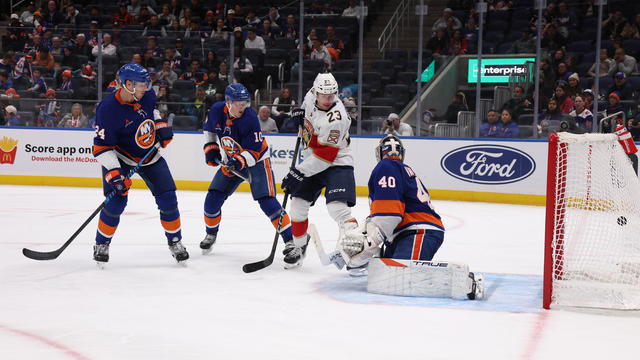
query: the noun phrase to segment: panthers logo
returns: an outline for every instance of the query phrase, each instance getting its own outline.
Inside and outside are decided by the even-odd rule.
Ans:
[[[153,121],[148,119],[141,123],[136,131],[135,139],[138,146],[144,149],[146,149],[150,147],[154,144],[155,140],[155,125]]]
[[[308,148],[309,144],[311,141],[314,131],[313,127],[309,121],[305,118],[303,128],[302,136],[303,144],[303,148],[306,149]]]

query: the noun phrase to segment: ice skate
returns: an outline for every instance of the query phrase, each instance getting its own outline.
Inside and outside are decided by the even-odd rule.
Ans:
[[[99,269],[104,269],[105,264],[108,262],[109,258],[109,244],[98,244],[94,245],[94,250],[93,257]]]
[[[215,243],[217,238],[217,234],[207,234],[200,244],[200,248],[202,249],[202,254],[205,255],[211,252],[212,248]]]
[[[350,276],[354,277],[358,277],[367,276],[368,272],[367,267],[368,263],[362,266],[354,267],[347,266],[347,270]]]
[[[305,256],[308,243],[309,239],[309,235],[307,235],[307,243],[300,247],[295,245],[293,241],[287,242],[283,251],[285,266],[284,264],[285,269],[295,268],[301,266]]]
[[[169,244],[169,248],[173,257],[174,257],[179,264],[185,261],[185,260],[189,259],[189,255],[182,243],[180,239]]]
[[[468,299],[473,300],[480,300],[484,298],[484,278],[483,274],[475,274],[470,271],[469,276],[473,281],[472,285],[471,292],[467,294]]]

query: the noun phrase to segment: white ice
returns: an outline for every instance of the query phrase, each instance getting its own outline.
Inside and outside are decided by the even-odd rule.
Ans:
[[[223,218],[217,244],[211,255],[202,256],[198,245],[204,234],[202,208],[205,192],[178,191],[184,241],[192,257],[185,268],[177,265],[169,254],[154,201],[148,190],[131,190],[128,205],[111,246],[111,258],[105,270],[98,270],[91,256],[96,227],[95,218],[57,260],[39,262],[25,258],[20,252],[23,247],[46,252],[60,247],[102,201],[99,189],[5,186],[0,189],[0,359],[410,359],[637,359],[640,319],[638,312],[559,310],[541,310],[544,224],[544,207],[439,201],[433,201],[447,228],[445,241],[435,259],[469,263],[470,270],[485,273],[487,299],[478,302],[411,298],[365,294],[363,280],[352,278],[332,266],[322,266],[312,246],[302,268],[284,271],[280,244],[274,265],[252,274],[243,274],[241,265],[267,257],[275,231],[247,192],[234,194],[223,207]],[[321,200],[310,212],[310,221],[316,224],[328,250],[334,247],[337,230]],[[361,220],[367,213],[367,199],[360,197],[353,213]]]

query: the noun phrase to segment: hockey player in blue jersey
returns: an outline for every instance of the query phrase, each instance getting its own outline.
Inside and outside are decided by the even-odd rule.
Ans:
[[[431,261],[443,242],[445,229],[441,219],[431,203],[429,192],[410,166],[404,163],[405,149],[400,139],[393,135],[387,135],[380,142],[376,149],[376,156],[378,163],[372,172],[368,182],[370,205],[370,214],[361,228],[348,231],[342,239],[342,255],[349,266],[360,267],[368,264],[368,277],[367,291],[387,294],[434,297],[450,297],[460,299],[481,299],[484,293],[482,275],[474,276],[466,264],[447,262],[435,262]]]
[[[225,89],[225,100],[212,105],[203,125],[205,139],[204,150],[206,164],[215,167],[222,164],[221,170],[217,171],[209,187],[204,206],[204,216],[206,235],[200,246],[204,254],[209,253],[216,241],[221,219],[221,209],[223,204],[245,178],[249,179],[252,196],[259,204],[262,210],[276,229],[280,218],[281,206],[276,197],[275,181],[271,165],[268,145],[261,132],[259,120],[256,113],[250,106],[250,94],[246,87],[238,83],[232,83]],[[280,234],[286,243],[290,243],[292,239],[291,226],[289,217],[285,211],[280,230]]]
[[[366,221],[365,228],[369,242],[361,243],[349,244],[348,239],[343,246],[347,263],[353,266],[360,266],[366,263],[371,257],[379,254],[381,244],[385,244],[382,257],[398,259],[431,260],[443,241],[445,229],[441,220],[431,204],[427,189],[411,168],[404,163],[404,147],[399,138],[393,135],[389,135],[381,140],[376,150],[376,156],[378,163],[371,174],[368,184],[370,203],[370,214]]]
[[[136,63],[128,63],[118,70],[119,88],[115,92],[106,96],[97,106],[93,154],[102,166],[103,190],[105,195],[114,190],[118,193],[105,205],[100,214],[94,249],[94,259],[100,264],[109,261],[109,246],[127,202],[127,194],[132,181],[124,177],[158,141],[163,148],[167,146],[173,137],[172,129],[160,116],[159,111],[155,109],[156,96],[151,87],[147,70]],[[179,262],[187,260],[189,255],[181,241],[181,229],[175,184],[166,162],[159,152],[155,150],[142,165],[138,172],[153,194],[160,213],[160,218],[172,256]]]

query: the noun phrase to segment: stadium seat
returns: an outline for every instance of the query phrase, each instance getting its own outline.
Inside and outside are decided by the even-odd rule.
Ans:
[[[410,94],[410,95],[414,95],[417,91],[417,78],[416,71],[410,72],[412,71],[405,71],[407,72],[402,72],[398,73],[396,79],[396,83],[400,84],[404,84],[407,85],[408,90]]]
[[[337,71],[344,71],[357,72],[358,64],[356,60],[348,59],[341,59],[335,63],[334,70]]]
[[[172,89],[174,94],[179,94],[183,100],[186,99],[194,99],[196,92],[195,90],[196,86],[194,81],[188,80],[177,80],[173,83],[173,87]]]
[[[334,77],[338,83],[340,87],[343,87],[349,85],[354,84],[356,81],[354,77],[358,75],[352,72],[344,71],[334,71],[332,73]]]
[[[599,80],[599,88],[600,92],[604,94],[612,85],[613,83],[613,78],[609,76],[604,76],[606,77],[601,77]]]
[[[374,71],[369,72],[363,72],[362,79],[363,85],[368,85],[371,90],[373,96],[379,96],[383,95],[382,92],[382,76],[380,72]]]
[[[401,84],[389,84],[385,86],[384,97],[391,97],[394,101],[394,109],[398,112],[400,112],[409,100],[409,94],[407,85]]]
[[[575,41],[571,43],[567,44],[567,46],[566,50],[569,52],[574,52],[585,53],[587,49],[588,50],[589,50],[593,48],[592,43],[590,40],[584,40],[580,41]]]
[[[533,122],[534,118],[533,114],[522,114],[518,117],[517,121],[518,125],[533,125]]]
[[[389,106],[378,106],[370,108],[369,109],[369,116],[374,117],[383,117],[386,119],[390,113],[394,112],[393,107]]]
[[[394,70],[397,72],[405,70],[408,60],[408,54],[406,50],[400,49],[389,49],[384,51],[384,59],[392,62]]]
[[[249,59],[254,67],[255,72],[256,68],[261,69],[264,64],[264,55],[260,49],[258,49],[244,48],[242,51],[242,55]]]
[[[198,120],[195,116],[187,115],[176,115],[173,120],[173,124],[172,126],[174,130],[193,131],[197,130],[197,124]]]
[[[519,131],[519,138],[529,138],[533,137],[533,126],[527,125],[518,125]]]
[[[636,91],[638,91],[640,88],[640,77],[636,76],[632,76],[628,78],[627,77],[627,81],[632,88]]]
[[[308,59],[304,59],[303,62],[303,69],[306,71],[312,71],[315,73],[319,73],[324,72],[324,63],[322,60]]]
[[[89,96],[89,83],[88,79],[77,76],[73,76],[71,80],[73,91],[74,98],[81,99],[87,99]]]
[[[274,48],[282,49],[288,51],[296,48],[295,40],[290,38],[287,38],[279,37],[275,39],[275,43]]]
[[[375,60],[370,62],[370,72],[377,72],[381,75],[381,79],[384,84],[388,83],[395,76],[394,72],[389,70],[393,69],[393,63],[389,60]]]

